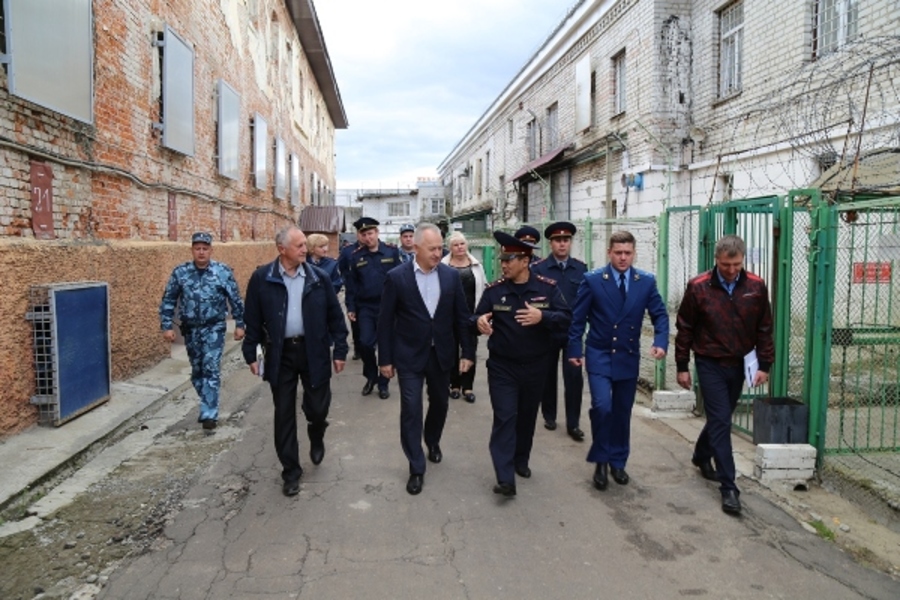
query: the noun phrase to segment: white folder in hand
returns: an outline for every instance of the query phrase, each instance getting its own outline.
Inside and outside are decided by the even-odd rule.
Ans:
[[[759,369],[759,365],[756,350],[752,349],[744,358],[744,371],[748,388],[754,387],[753,383]]]
[[[258,371],[258,375],[262,378],[264,374],[264,362],[265,358],[263,348],[261,344],[257,344],[256,349],[256,359]]]

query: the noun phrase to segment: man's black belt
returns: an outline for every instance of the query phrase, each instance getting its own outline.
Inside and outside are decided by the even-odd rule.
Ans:
[[[304,336],[295,336],[293,337],[286,338],[284,339],[284,343],[285,345],[292,344],[299,344],[304,343]]]

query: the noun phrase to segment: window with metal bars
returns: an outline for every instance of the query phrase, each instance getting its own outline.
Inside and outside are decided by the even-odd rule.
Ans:
[[[733,95],[741,91],[742,87],[743,31],[744,20],[743,15],[743,2],[739,1],[732,4],[719,12],[719,82],[718,97],[723,98]]]
[[[838,49],[857,36],[858,32],[858,0],[815,0],[814,4],[813,43],[813,57],[817,58],[834,51]]]

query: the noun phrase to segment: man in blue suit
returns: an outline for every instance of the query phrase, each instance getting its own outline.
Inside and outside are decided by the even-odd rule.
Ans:
[[[618,231],[611,235],[608,248],[609,264],[586,274],[577,293],[569,334],[568,360],[575,366],[586,366],[591,397],[590,416],[593,442],[586,461],[596,463],[593,481],[598,490],[606,489],[610,472],[617,484],[624,485],[630,480],[625,468],[630,451],[630,421],[639,371],[641,329],[645,311],[649,314],[654,328],[654,339],[650,354],[657,360],[664,359],[668,346],[669,324],[668,315],[652,274],[632,267],[635,254],[635,237],[628,231]],[[584,353],[582,345],[586,321],[590,326]]]
[[[421,492],[426,464],[422,446],[423,434],[430,462],[441,463],[442,453],[439,445],[448,411],[450,369],[457,368],[464,372],[471,368],[476,355],[471,336],[460,335],[469,324],[470,314],[457,270],[442,263],[442,237],[439,228],[432,224],[422,224],[414,232],[415,259],[387,272],[381,300],[378,324],[378,356],[381,376],[390,379],[397,373],[401,394],[400,428],[401,445],[409,463],[408,493],[415,495]],[[427,386],[429,404],[423,427],[423,384]],[[461,360],[456,364],[457,339],[462,345]]]

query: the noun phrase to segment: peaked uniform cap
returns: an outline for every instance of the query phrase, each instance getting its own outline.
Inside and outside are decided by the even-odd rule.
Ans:
[[[369,229],[377,227],[381,224],[376,219],[369,217],[361,217],[353,223],[354,228],[359,232],[363,232]]]
[[[552,239],[556,237],[570,237],[574,235],[577,230],[575,225],[570,222],[561,221],[550,224],[545,230],[544,234],[547,239]]]
[[[503,231],[497,231],[492,235],[501,246],[501,252],[499,256],[499,260],[508,260],[515,257],[524,256],[531,256],[536,246],[532,243],[515,237]]]
[[[520,240],[524,239],[533,243],[539,242],[541,239],[541,234],[537,229],[531,226],[526,225],[521,227],[515,232],[514,237]]]

